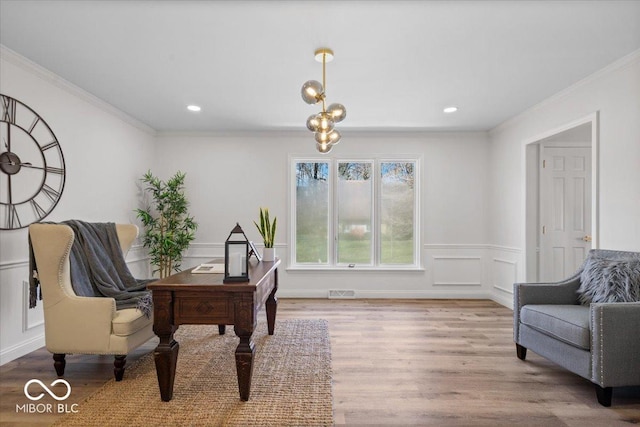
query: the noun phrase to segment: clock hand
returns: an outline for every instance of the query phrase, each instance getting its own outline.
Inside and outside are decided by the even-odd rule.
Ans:
[[[11,175],[7,175],[8,194],[8,202],[10,206],[13,202],[12,201],[12,190]]]
[[[4,162],[0,162],[0,164],[7,164],[19,166],[26,166],[28,167],[33,166],[32,163],[28,162],[21,162],[21,163],[13,161],[6,161]]]
[[[32,169],[36,169],[41,170],[46,172],[44,173],[50,173],[62,175],[64,174],[64,170],[60,168],[47,166],[35,166],[28,162],[24,163],[20,163],[20,166]]]
[[[43,167],[31,165],[33,164],[29,162],[24,162],[22,163],[18,163],[16,164],[22,167],[26,167],[29,168],[45,170],[45,168]]]
[[[41,166],[34,166],[32,163],[28,162],[22,162],[22,163],[11,161],[7,161],[3,162],[0,162],[0,164],[7,164],[13,166],[17,166],[29,168],[34,169],[44,170],[48,170],[49,171],[50,170],[46,168]]]
[[[12,161],[6,161],[4,162],[0,162],[0,164],[6,164],[14,166],[23,166],[28,167],[39,168],[36,166],[34,166],[29,162],[20,163]],[[40,168],[43,169],[45,168]]]

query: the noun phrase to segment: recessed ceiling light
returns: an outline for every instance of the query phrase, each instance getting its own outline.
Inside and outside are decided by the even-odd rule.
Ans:
[[[197,112],[201,111],[201,107],[196,105],[188,105],[187,108],[188,110],[193,112]]]
[[[458,108],[454,106],[450,106],[443,109],[444,114],[445,113],[453,113],[457,111],[458,109]]]

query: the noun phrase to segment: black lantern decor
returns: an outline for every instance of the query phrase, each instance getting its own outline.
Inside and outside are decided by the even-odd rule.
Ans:
[[[225,271],[223,283],[249,282],[249,277],[248,271],[249,263],[249,255],[250,243],[247,237],[238,222],[225,242]]]

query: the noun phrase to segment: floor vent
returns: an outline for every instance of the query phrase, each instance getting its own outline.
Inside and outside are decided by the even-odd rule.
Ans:
[[[355,297],[355,291],[353,290],[329,290],[328,297],[330,299],[354,299]]]

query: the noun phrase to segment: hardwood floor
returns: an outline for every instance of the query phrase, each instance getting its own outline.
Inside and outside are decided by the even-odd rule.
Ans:
[[[597,403],[593,384],[568,372],[530,351],[525,362],[517,359],[512,337],[512,311],[487,300],[325,300],[279,299],[278,318],[323,318],[329,320],[332,349],[334,420],[337,425],[505,426],[614,426],[640,423],[640,387],[615,388],[612,407],[606,409]],[[53,423],[59,415],[16,413],[16,404],[25,402],[23,387],[30,378],[51,382],[56,378],[50,353],[41,349],[0,367],[0,425],[43,426]],[[73,402],[82,402],[113,376],[112,356],[68,356],[65,377],[73,387]],[[128,365],[155,348],[158,342],[154,339],[127,357]]]

